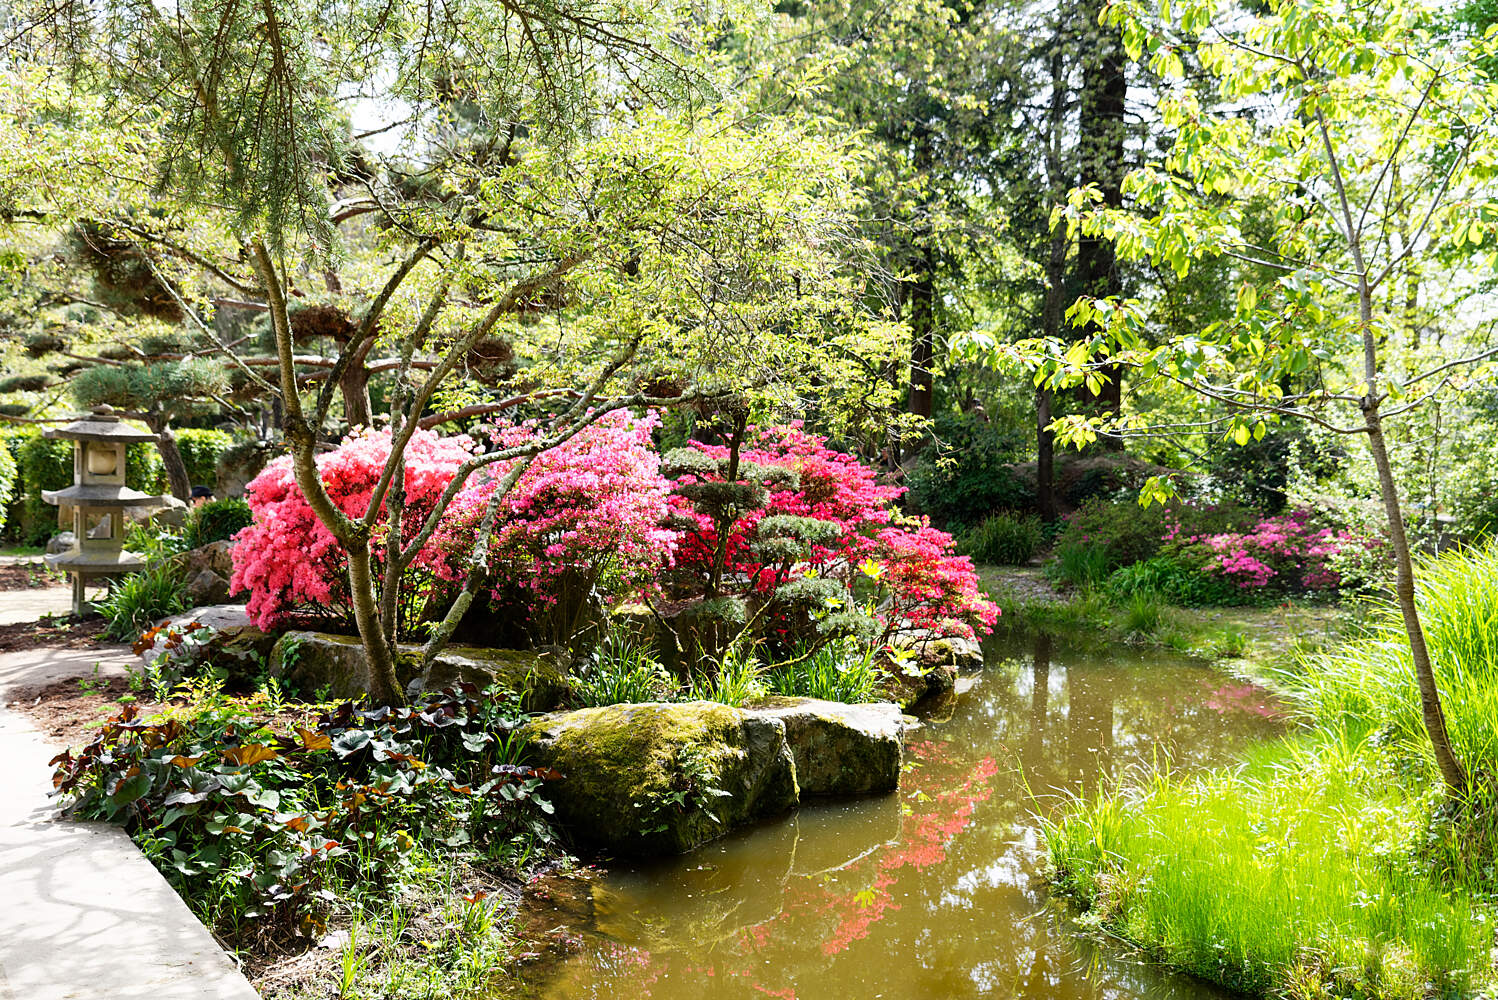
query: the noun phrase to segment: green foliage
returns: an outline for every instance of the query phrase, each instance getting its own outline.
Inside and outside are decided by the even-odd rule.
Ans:
[[[996,511],[1026,511],[1034,508],[1034,487],[1013,471],[1010,465],[1023,455],[1024,443],[993,425],[967,417],[944,415],[937,418],[935,430],[945,447],[933,447],[924,452],[906,479],[909,503],[918,511],[928,514],[936,524],[951,527],[975,525]]]
[[[5,534],[11,501],[16,494],[18,482],[18,466],[5,441],[0,439],[0,537]]]
[[[158,408],[179,412],[197,400],[226,394],[230,388],[222,362],[206,358],[190,358],[182,361],[150,361],[138,364],[100,365],[86,368],[75,376],[70,386],[75,403],[84,408],[105,404],[121,409],[142,412]]]
[[[1418,569],[1417,601],[1454,749],[1473,775],[1498,772],[1498,547],[1491,543],[1481,548],[1456,551],[1425,561]],[[1309,664],[1299,684],[1303,699],[1316,722],[1326,726],[1359,724],[1384,728],[1390,741],[1421,767],[1431,766],[1411,657],[1400,613],[1392,604],[1379,604],[1361,635],[1338,650],[1322,655]]]
[[[1101,584],[1107,577],[1110,567],[1109,552],[1106,544],[1098,541],[1085,541],[1068,539],[1058,543],[1054,552],[1054,558],[1045,568],[1046,575],[1055,582],[1079,589],[1092,589]]]
[[[228,432],[212,429],[183,428],[175,431],[174,435],[191,484],[215,487],[217,479],[217,465],[219,457],[235,443],[233,435]]]
[[[701,666],[689,679],[687,697],[691,700],[715,701],[728,706],[739,707],[761,698],[766,693],[760,666],[753,650],[744,643],[733,643],[709,670]]]
[[[130,706],[81,752],[56,757],[58,787],[85,817],[120,822],[153,861],[211,925],[225,932],[306,930],[336,906],[389,896],[423,851],[438,855],[482,849],[492,856],[513,856],[550,837],[545,818],[551,807],[536,793],[551,774],[515,763],[524,753],[513,706],[480,696],[470,685],[429,695],[412,708],[361,710],[347,703],[282,729],[257,716],[249,703],[229,700],[202,686],[184,692],[194,703],[168,720],[145,721]]]
[[[960,536],[957,545],[958,553],[972,558],[976,563],[1002,565],[1026,565],[1044,542],[1044,528],[1038,517],[1007,512],[1002,512],[990,516]]]
[[[574,674],[570,680],[572,699],[582,707],[671,700],[675,693],[675,683],[670,674],[655,657],[651,645],[621,628],[616,627],[608,630],[601,641],[588,657],[582,670]]]
[[[248,503],[241,497],[231,497],[209,501],[189,510],[183,529],[185,549],[193,549],[212,542],[231,539],[233,535],[252,522],[252,514]]]
[[[879,687],[885,675],[878,665],[875,648],[868,643],[847,640],[828,643],[811,650],[796,658],[772,665],[764,676],[768,690],[781,695],[808,697],[854,704],[877,700]]]
[[[1117,569],[1106,578],[1102,588],[1115,601],[1126,601],[1138,594],[1146,594],[1180,607],[1199,607],[1233,605],[1252,602],[1255,591],[1243,588],[1219,574],[1210,573],[1196,563],[1173,554],[1164,554]]]
[[[184,573],[174,560],[166,559],[152,564],[142,571],[113,582],[106,597],[94,605],[105,617],[107,622],[105,633],[110,639],[121,642],[134,642],[160,619],[187,610]]]
[[[1122,628],[1129,637],[1150,637],[1157,634],[1164,623],[1164,611],[1156,595],[1146,591],[1136,591],[1127,597],[1123,603]]]
[[[1316,747],[1309,753],[1289,745],[1249,770],[1231,770],[1191,780],[1159,771],[1137,786],[1078,802],[1059,820],[1044,829],[1053,882],[1088,906],[1088,918],[1133,941],[1146,942],[1158,958],[1247,995],[1374,996],[1412,1000],[1439,995],[1467,995],[1489,976],[1488,950],[1494,928],[1465,892],[1450,893],[1423,876],[1409,858],[1421,835],[1419,816],[1363,753],[1366,745],[1349,740]]]

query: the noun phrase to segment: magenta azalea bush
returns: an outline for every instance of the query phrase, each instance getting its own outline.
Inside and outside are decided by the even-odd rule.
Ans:
[[[639,419],[617,410],[565,443],[536,457],[502,501],[494,522],[485,569],[485,592],[494,604],[529,615],[534,629],[553,642],[566,642],[596,594],[607,600],[624,596],[648,583],[673,554],[677,535],[668,528],[670,482],[661,475],[659,457],[650,445],[655,416]],[[464,578],[484,511],[511,466],[498,463],[458,495],[439,530],[425,562],[442,581],[456,582]],[[493,431],[497,445],[515,445],[534,431],[529,424],[504,424]]]
[[[923,520],[903,518],[893,505],[905,489],[877,482],[877,472],[850,455],[828,448],[825,438],[806,432],[800,423],[751,429],[740,459],[758,466],[784,468],[795,473],[794,484],[771,489],[768,504],[734,521],[726,538],[727,564],[733,577],[746,582],[763,598],[795,579],[808,576],[840,582],[851,597],[872,604],[884,640],[902,632],[924,631],[939,637],[972,637],[990,632],[1000,610],[982,595],[971,559],[954,554],[954,538]],[[783,515],[814,519],[837,527],[832,541],[810,545],[805,558],[790,564],[765,557],[754,545],[758,525],[764,518]],[[678,546],[674,576],[697,582],[704,578],[719,542],[714,523],[678,493],[671,499],[683,528]],[[716,460],[727,456],[725,447],[694,443],[694,447]],[[704,473],[684,475],[680,482],[701,480]]]
[[[1199,545],[1209,552],[1203,568],[1234,582],[1243,589],[1272,587],[1285,592],[1315,591],[1336,589],[1345,583],[1343,570],[1337,565],[1350,553],[1372,551],[1380,546],[1376,540],[1360,538],[1346,529],[1319,524],[1309,510],[1299,509],[1282,515],[1262,518],[1248,530],[1186,537],[1183,541],[1186,546]]]
[[[295,481],[290,456],[271,462],[246,488],[245,497],[252,510],[253,522],[235,536],[231,590],[249,593],[247,610],[251,620],[264,629],[273,627],[295,612],[338,621],[352,621],[345,553],[307,503]],[[441,437],[427,430],[414,433],[406,453],[405,490],[408,510],[404,523],[405,542],[411,540],[460,466],[472,454],[472,442],[466,437]],[[362,518],[390,451],[390,436],[387,431],[364,431],[348,437],[339,448],[317,458],[318,468],[332,501],[348,515]],[[376,568],[382,571],[388,539],[388,524],[383,520],[371,543]],[[414,597],[421,597],[421,587],[412,587]]]
[[[493,621],[522,623],[532,642],[566,642],[586,623],[587,615],[634,594],[657,594],[667,581],[679,588],[699,576],[718,544],[712,520],[696,515],[663,474],[651,437],[657,421],[620,412],[609,415],[565,443],[535,458],[500,502],[482,564],[481,591]],[[900,517],[894,505],[903,490],[877,482],[875,471],[796,425],[755,431],[744,460],[796,473],[771,493],[768,504],[733,523],[726,543],[730,576],[754,593],[770,595],[795,578],[812,577],[836,581],[852,601],[872,608],[885,637],[919,628],[941,636],[972,636],[990,630],[999,610],[982,596],[971,561],[953,554],[953,538],[926,523]],[[236,537],[232,586],[249,594],[249,616],[262,627],[271,628],[298,614],[351,624],[344,555],[299,493],[287,458],[269,465],[245,492],[255,520]],[[467,575],[486,507],[511,467],[499,464],[479,472],[459,493],[403,581],[403,633],[441,611]],[[475,446],[473,439],[418,432],[407,453],[405,539],[408,543]],[[349,514],[361,517],[389,453],[389,433],[367,430],[317,460],[333,502]],[[794,562],[770,562],[754,545],[758,522],[771,514],[813,519],[836,528]],[[517,443],[535,430],[524,423],[498,425],[487,433],[500,445]],[[372,547],[377,570],[382,569],[388,530],[383,518]],[[700,444],[701,450],[716,457],[723,450]]]

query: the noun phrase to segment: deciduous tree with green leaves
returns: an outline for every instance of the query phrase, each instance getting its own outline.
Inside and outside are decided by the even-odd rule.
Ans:
[[[1366,441],[1376,470],[1396,573],[1395,597],[1406,628],[1427,733],[1441,777],[1453,796],[1465,794],[1469,778],[1452,748],[1417,606],[1410,544],[1389,454],[1387,426],[1476,376],[1495,351],[1480,343],[1417,370],[1389,363],[1393,343],[1402,330],[1406,280],[1435,268],[1492,270],[1498,248],[1498,89],[1482,69],[1494,52],[1494,36],[1452,36],[1438,4],[1407,0],[1363,4],[1332,0],[1273,0],[1252,12],[1210,0],[1153,4],[1121,0],[1103,14],[1121,29],[1130,55],[1178,81],[1157,109],[1169,140],[1167,154],[1126,177],[1123,208],[1108,207],[1094,188],[1074,190],[1063,220],[1076,231],[1109,239],[1121,258],[1168,266],[1181,276],[1207,259],[1237,261],[1245,273],[1232,317],[1151,348],[1145,333],[1157,330],[1149,299],[1083,298],[1069,315],[1095,332],[1077,344],[1031,343],[1007,354],[1008,360],[1028,366],[1041,385],[1096,384],[1107,364],[1127,365],[1136,380],[1176,383],[1225,410],[1225,437],[1242,445],[1277,420],[1302,420]],[[1129,428],[1129,417],[1109,425],[1073,417],[1057,430],[1073,442]],[[1443,307],[1466,310],[1469,330],[1479,329],[1486,307],[1469,281]],[[1181,70],[1186,53],[1207,70],[1206,79],[1186,81]]]
[[[305,0],[163,6],[112,0],[102,5],[25,5],[20,16],[27,45],[8,54],[32,80],[69,73],[75,85],[21,102],[22,117],[7,124],[28,153],[14,170],[67,160],[66,146],[102,135],[98,171],[112,180],[111,200],[150,203],[159,222],[134,234],[157,253],[195,266],[266,311],[277,364],[272,378],[224,353],[241,377],[279,398],[297,485],[346,554],[354,615],[369,661],[376,700],[399,701],[393,642],[402,578],[462,486],[509,463],[475,537],[485,539],[506,493],[531,459],[620,407],[710,406],[728,397],[758,408],[806,409],[810,396],[830,397],[901,340],[897,328],[870,315],[864,305],[869,276],[848,223],[854,151],[824,131],[750,113],[718,97],[711,61],[697,58],[720,21],[701,9],[615,0],[487,0],[401,5],[378,0],[333,10]],[[340,508],[322,483],[315,459],[346,371],[367,357],[372,343],[394,359],[385,424],[394,442],[377,484],[359,510]],[[405,524],[405,446],[417,429],[499,413],[534,420],[532,436],[519,444],[479,444],[422,524]],[[309,286],[337,286],[357,304],[332,365],[310,379],[298,363],[294,308]],[[88,194],[103,179],[86,168],[32,211],[58,223],[75,216],[109,219],[108,205]],[[426,647],[435,656],[472,601],[486,553],[477,544],[461,592]],[[208,331],[211,302],[182,301],[187,323]],[[22,180],[0,176],[0,192],[36,197]],[[377,574],[371,545],[384,538],[385,572]]]

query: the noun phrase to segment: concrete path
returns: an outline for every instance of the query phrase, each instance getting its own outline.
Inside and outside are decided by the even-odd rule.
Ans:
[[[40,650],[0,655],[0,867],[0,1000],[258,1000],[258,995],[182,900],[119,828],[105,824],[59,821],[47,761],[56,752],[23,716],[2,707],[17,686],[92,674],[96,661],[103,675],[122,673],[130,653],[115,651]]]
[[[70,613],[72,608],[70,588],[63,586],[18,590],[0,591],[0,625],[6,625],[37,621],[48,615],[60,615]]]

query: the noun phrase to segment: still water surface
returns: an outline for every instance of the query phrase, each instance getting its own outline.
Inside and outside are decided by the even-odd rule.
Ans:
[[[1120,646],[1087,649],[1045,636],[1026,636],[993,643],[988,665],[951,709],[927,720],[910,743],[899,793],[860,801],[809,806],[679,858],[613,869],[564,905],[533,902],[532,923],[570,941],[567,958],[534,966],[532,987],[547,1000],[654,998],[658,1000],[841,1000],[847,998],[938,1000],[977,997],[1192,1000],[1221,996],[1203,983],[1149,967],[1122,949],[1082,940],[1056,906],[1048,906],[1037,876],[1043,853],[1034,817],[1060,791],[1085,791],[1166,751],[1179,771],[1223,762],[1244,745],[1279,731],[1278,711],[1263,692],[1180,658]]]

